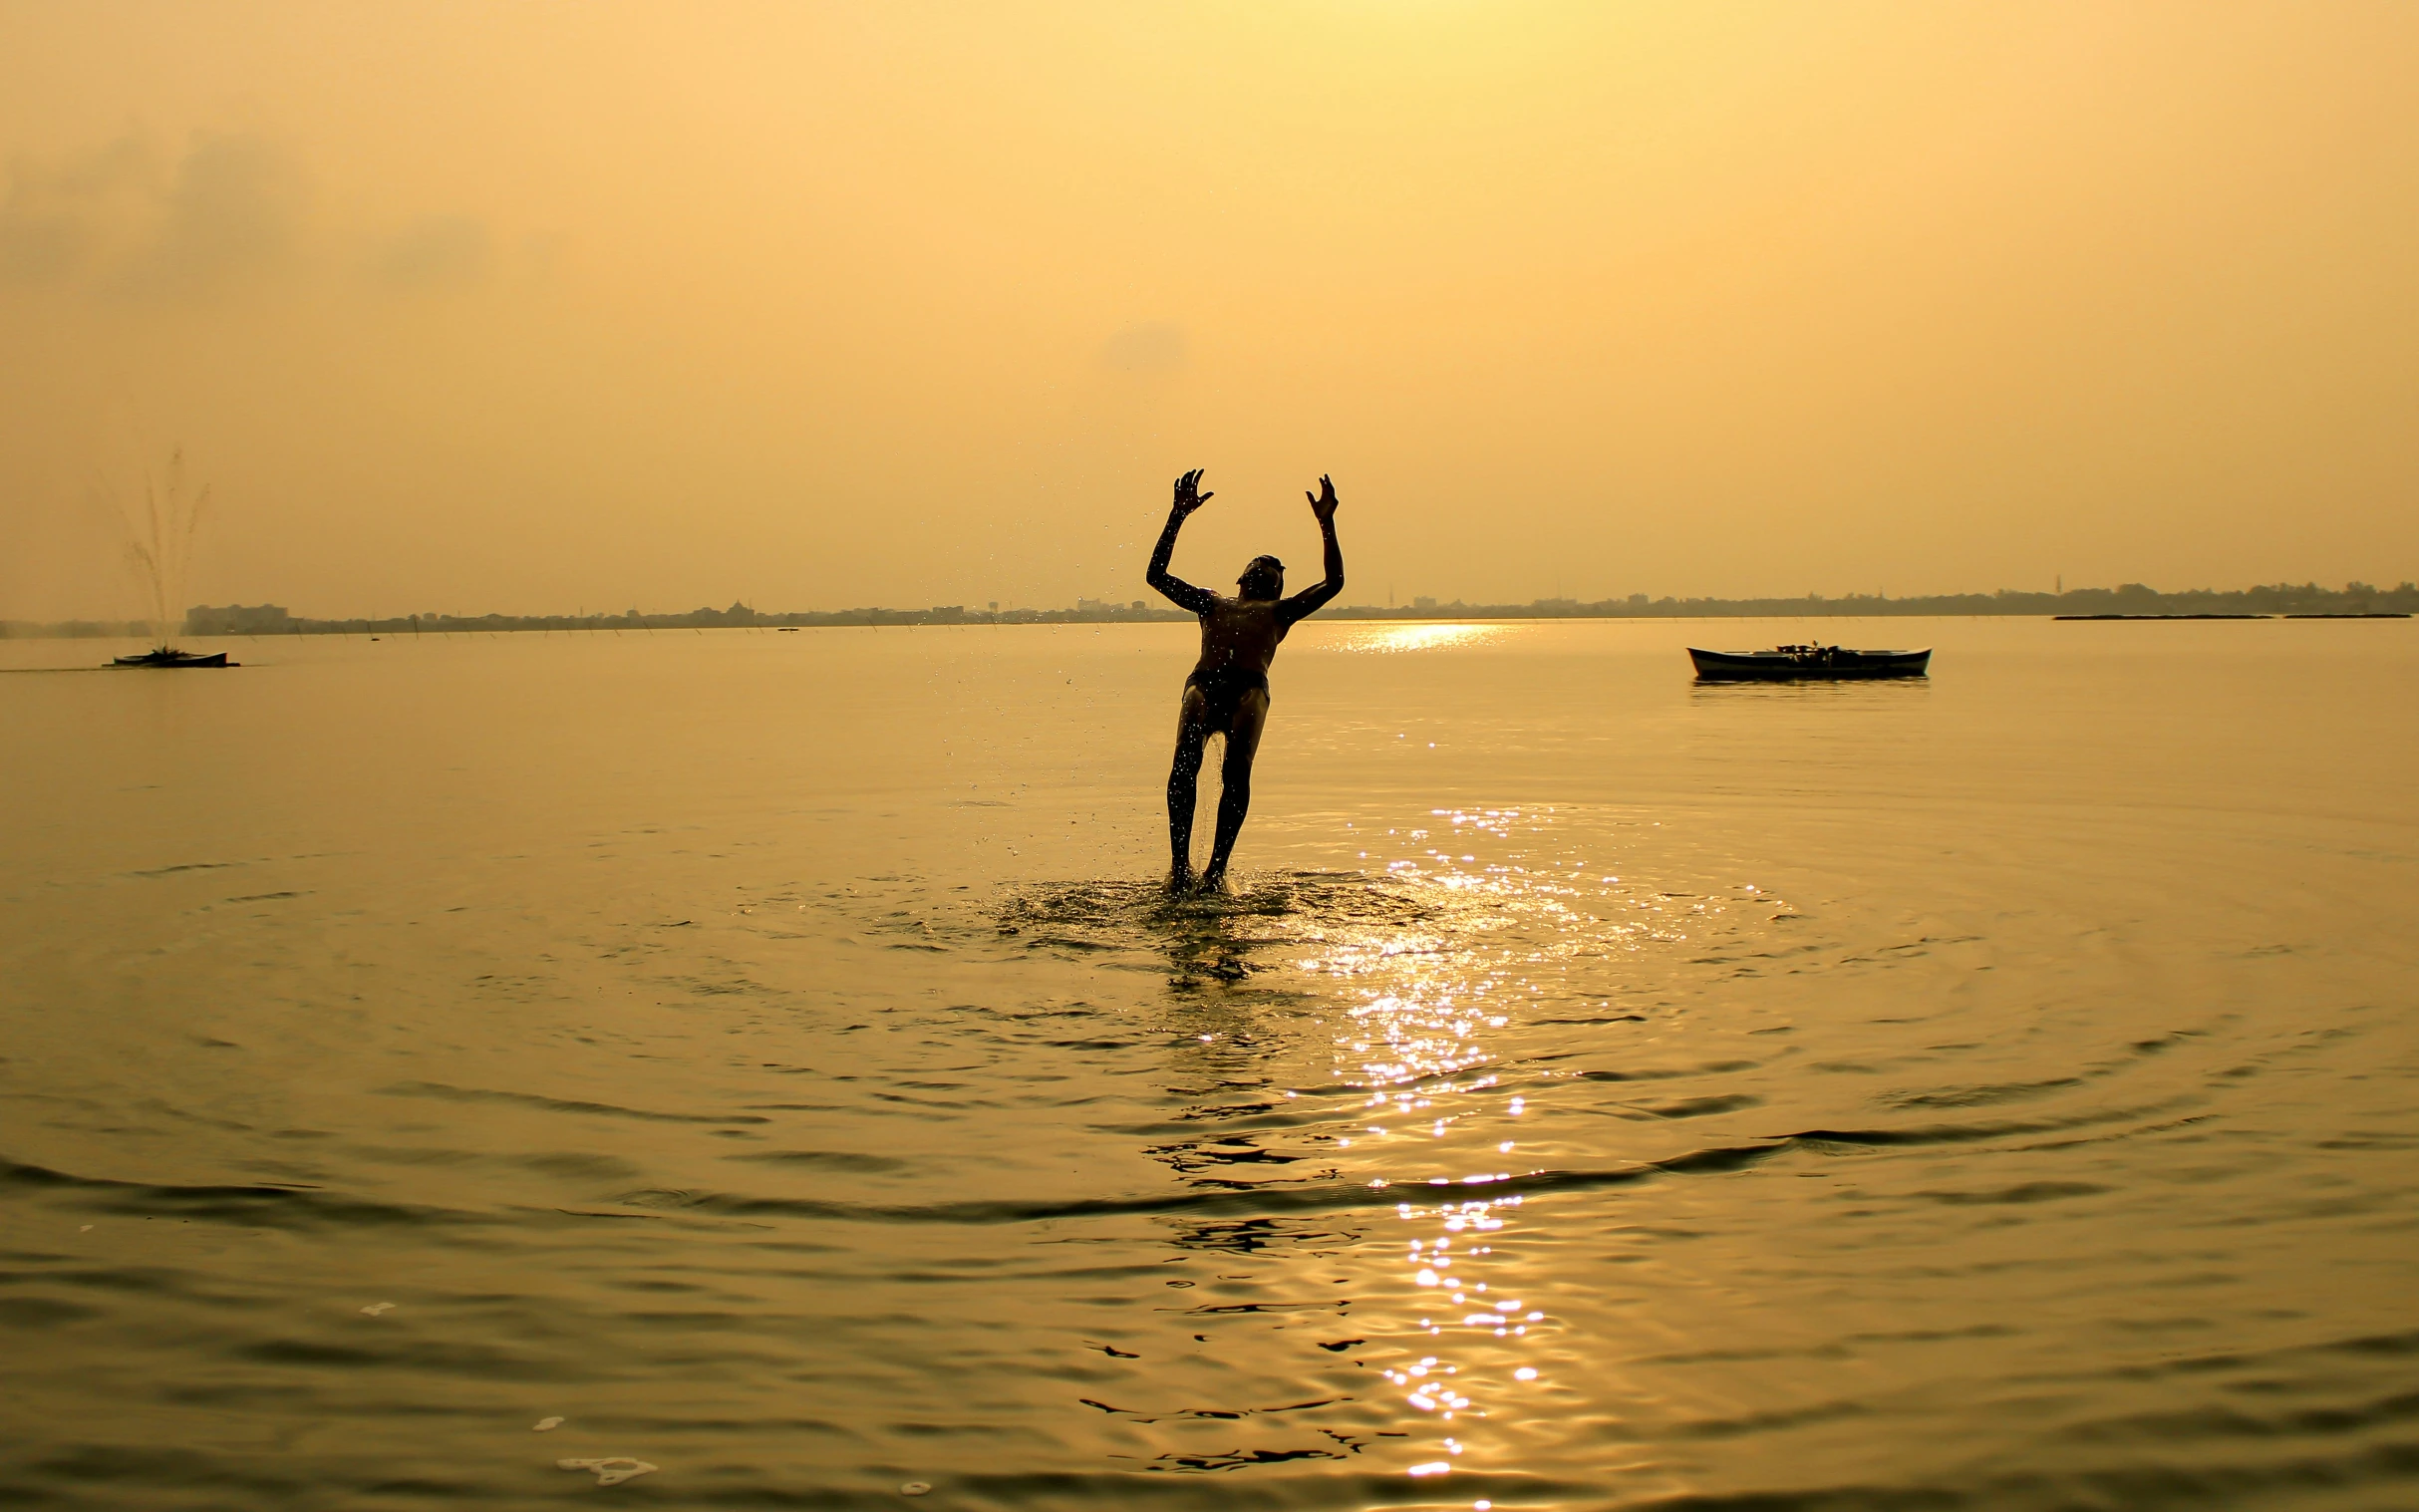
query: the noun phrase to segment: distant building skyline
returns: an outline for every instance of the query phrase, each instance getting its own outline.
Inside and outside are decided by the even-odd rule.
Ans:
[[[1590,602],[1567,598],[1488,604],[1415,596],[1407,606],[1336,605],[1323,612],[1336,619],[1729,618],[2034,616],[2109,614],[2287,616],[2297,614],[2419,614],[2419,584],[2407,580],[2387,589],[2355,579],[2340,588],[2281,583],[2230,590],[2195,589],[2163,592],[2140,582],[2044,594],[2002,589],[1990,594],[1891,597],[1858,593],[1777,598],[1652,597],[1643,593]],[[181,633],[194,637],[364,633],[383,634],[846,626],[1188,622],[1190,614],[1145,600],[1113,601],[1080,597],[1072,608],[931,606],[922,608],[863,607],[831,610],[760,611],[743,602],[669,613],[623,612],[578,615],[431,614],[314,618],[274,605],[193,606]],[[150,632],[140,621],[0,621],[0,636],[141,636]]]

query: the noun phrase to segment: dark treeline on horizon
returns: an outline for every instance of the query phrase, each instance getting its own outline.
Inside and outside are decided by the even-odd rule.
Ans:
[[[1355,620],[1621,618],[1942,617],[2087,615],[2268,615],[2419,612],[2419,586],[2407,580],[2390,590],[2355,581],[2339,589],[2281,583],[2235,590],[2196,589],[2165,593],[2137,583],[2056,593],[2015,591],[1893,598],[1878,594],[1776,598],[1652,598],[1644,593],[1591,602],[1557,597],[1524,604],[1476,604],[1419,597],[1406,606],[1333,605],[1322,617]],[[286,634],[453,634],[538,631],[643,632],[691,629],[1184,622],[1192,617],[1180,610],[1138,599],[1127,602],[1084,600],[1064,609],[934,607],[919,609],[857,608],[833,611],[761,612],[744,604],[665,614],[518,615],[317,618],[295,615],[280,606],[196,606],[188,611],[182,633],[192,636],[252,636]],[[76,621],[48,623],[0,620],[0,636],[141,637],[151,632],[141,621]]]

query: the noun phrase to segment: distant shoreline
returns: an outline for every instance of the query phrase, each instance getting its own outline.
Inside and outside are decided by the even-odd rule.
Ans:
[[[1644,594],[1592,602],[1550,598],[1519,605],[1414,600],[1409,606],[1347,606],[1324,609],[1323,619],[1365,621],[1513,621],[1547,619],[1730,619],[2038,617],[2065,620],[2405,617],[2419,611],[2419,585],[2406,581],[2389,590],[2354,581],[2337,590],[2310,584],[2163,593],[2140,584],[2049,593],[2012,591],[1904,598],[1856,594],[1840,597],[1652,599]],[[424,616],[321,618],[297,615],[278,605],[196,607],[188,613],[181,633],[195,637],[337,634],[401,635],[600,631],[637,632],[718,628],[785,629],[949,625],[1188,623],[1192,615],[1138,598],[1120,603],[1080,599],[1073,609],[973,609],[960,605],[766,613],[743,604],[668,614]],[[152,633],[142,621],[79,620],[59,622],[0,621],[0,638],[143,638]]]
[[[2407,619],[2413,617],[2409,611],[2331,611],[2271,614],[2232,613],[2133,614],[2129,613],[2063,614],[2052,616],[2057,621],[2106,622],[2163,621],[2229,621],[2284,619],[2293,620],[2316,619]]]

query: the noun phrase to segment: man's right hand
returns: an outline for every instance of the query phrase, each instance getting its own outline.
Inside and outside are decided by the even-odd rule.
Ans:
[[[1200,492],[1197,487],[1205,469],[1195,468],[1184,473],[1175,481],[1172,511],[1177,517],[1187,516],[1214,497],[1214,492]]]

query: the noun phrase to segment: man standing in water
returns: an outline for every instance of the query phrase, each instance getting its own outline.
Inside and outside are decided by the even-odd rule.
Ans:
[[[1173,888],[1192,885],[1190,844],[1198,775],[1208,738],[1223,736],[1222,788],[1211,860],[1200,882],[1209,888],[1223,885],[1229,859],[1249,807],[1251,770],[1269,708],[1268,666],[1291,627],[1333,599],[1344,586],[1343,560],[1333,521],[1339,502],[1331,480],[1323,474],[1320,494],[1309,497],[1324,536],[1324,581],[1290,598],[1283,597],[1283,564],[1275,556],[1257,556],[1238,577],[1238,595],[1231,600],[1173,577],[1167,569],[1183,521],[1215,495],[1197,491],[1203,469],[1192,469],[1176,480],[1170,514],[1148,564],[1148,585],[1200,619],[1203,649],[1182,693],[1177,743],[1167,790]]]

